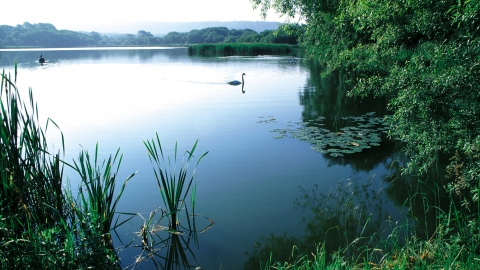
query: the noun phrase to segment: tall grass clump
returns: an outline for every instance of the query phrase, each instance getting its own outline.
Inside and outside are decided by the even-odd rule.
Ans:
[[[0,92],[1,97],[0,104],[1,111],[0,118],[0,176],[1,180],[0,195],[0,222],[1,227],[0,236],[2,243],[0,247],[2,266],[34,266],[42,263],[44,257],[38,250],[40,241],[42,236],[51,239],[53,237],[63,241],[65,218],[65,199],[62,192],[62,181],[63,167],[59,157],[60,153],[52,156],[48,151],[44,131],[38,124],[38,110],[36,104],[34,104],[31,89],[29,93],[29,103],[24,103],[21,99],[16,84],[17,69],[15,65],[14,79],[3,71]],[[49,123],[55,124],[50,118],[47,122],[47,128]]]
[[[297,50],[295,46],[287,44],[254,43],[219,43],[217,44],[207,44],[191,45],[188,47],[188,51],[189,55],[212,56],[232,56],[236,55],[243,56],[274,55],[288,55],[293,53]]]
[[[62,147],[55,155],[49,151],[45,134],[49,125],[58,126],[49,118],[44,129],[39,126],[38,108],[33,100],[32,89],[29,90],[29,99],[27,103],[23,103],[16,85],[17,67],[13,78],[3,71],[1,75],[0,102],[0,240],[0,269],[79,269],[92,268],[103,269],[118,268],[118,260],[111,241],[110,232],[116,205],[125,187],[126,181],[118,195],[114,198],[116,175],[113,169],[118,169],[121,159],[116,163],[118,154],[98,165],[98,146],[92,163],[88,152],[82,152],[77,162],[70,166],[76,169],[82,180],[78,197],[74,198],[70,188],[62,186],[64,163],[62,157],[64,153],[63,134]]]
[[[194,155],[198,140],[189,151],[187,149],[179,162],[178,146],[176,142],[173,158],[165,155],[157,133],[155,139],[144,141],[153,168],[159,191],[165,207],[157,209],[151,213],[147,219],[138,214],[144,221],[140,231],[137,235],[141,243],[142,251],[133,264],[129,266],[134,268],[143,261],[151,261],[156,269],[181,269],[196,268],[192,263],[196,260],[195,255],[190,246],[192,244],[198,246],[197,234],[204,232],[213,226],[214,222],[205,217],[211,224],[202,229],[197,229],[196,218],[201,215],[195,213],[196,186],[193,182],[197,166],[189,175],[189,164]],[[197,165],[208,152],[198,156]],[[127,246],[136,243],[134,238]],[[190,194],[190,204],[187,203],[187,198]],[[164,226],[164,222],[169,223]]]
[[[127,183],[135,174],[131,174],[124,182],[114,201],[114,196],[117,173],[121,163],[122,157],[119,153],[120,149],[118,149],[114,157],[111,156],[100,165],[98,158],[98,143],[92,160],[88,151],[82,151],[78,158],[78,162],[74,161],[74,168],[78,173],[81,179],[81,184],[79,190],[79,202],[83,211],[76,214],[83,220],[91,218],[95,219],[92,223],[99,224],[98,228],[106,243],[112,244],[111,241],[110,231],[116,209],[117,204],[122,195]],[[116,171],[113,171],[116,163]]]
[[[195,143],[190,151],[186,151],[179,166],[178,175],[176,171],[178,147],[176,142],[173,162],[168,155],[167,158],[165,158],[158,134],[156,134],[156,138],[149,141],[145,141],[144,143],[148,151],[150,160],[154,166],[154,172],[162,199],[166,207],[167,215],[169,222],[169,226],[172,232],[177,232],[179,223],[179,212],[185,208],[190,232],[195,229],[191,227],[188,211],[185,200],[191,189],[196,169],[196,167],[189,178],[188,173],[188,166],[191,159],[197,146],[198,141]],[[195,188],[193,188],[193,192],[191,194],[191,200],[192,214],[195,214],[195,196],[196,198]],[[196,164],[198,165],[199,161],[209,152],[206,152],[199,157]]]

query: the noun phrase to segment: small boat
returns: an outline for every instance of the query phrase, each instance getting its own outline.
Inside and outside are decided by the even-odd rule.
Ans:
[[[42,54],[39,59],[39,62],[42,66],[45,62],[45,60],[42,56]]]

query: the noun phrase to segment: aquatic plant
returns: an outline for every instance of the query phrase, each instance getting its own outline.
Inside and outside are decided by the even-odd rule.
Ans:
[[[175,147],[173,160],[168,156],[164,156],[163,149],[157,132],[155,139],[143,142],[148,151],[149,156],[162,199],[165,205],[165,209],[159,208],[150,213],[148,219],[143,218],[142,214],[138,214],[144,221],[137,235],[141,243],[142,252],[138,256],[135,262],[128,267],[134,267],[143,261],[147,260],[151,260],[155,268],[160,269],[185,269],[192,266],[189,257],[195,261],[195,256],[190,247],[191,241],[198,246],[197,238],[197,234],[205,231],[212,227],[214,222],[205,217],[209,221],[209,225],[197,231],[197,227],[195,218],[201,215],[195,213],[196,187],[193,183],[196,167],[189,178],[188,173],[189,163],[194,156],[194,153],[197,146],[198,139],[189,151],[185,151],[181,163],[177,165],[178,151],[178,145],[176,142]],[[182,226],[180,216],[184,212],[187,226]],[[198,158],[196,166],[200,161],[208,153],[207,151]],[[191,202],[190,208],[187,204],[186,200],[189,193]],[[165,218],[168,222],[167,226],[161,225]],[[134,239],[124,247],[129,246],[137,240]],[[160,215],[156,214],[160,211]],[[166,235],[160,233],[168,233]]]
[[[109,169],[105,170],[107,185],[100,181],[100,174],[91,174],[91,179],[85,181],[90,196],[82,197],[82,203],[73,198],[71,189],[62,187],[64,162],[60,157],[64,153],[63,134],[60,152],[53,154],[48,149],[45,135],[49,125],[57,126],[53,120],[48,119],[45,129],[39,126],[38,108],[33,99],[32,89],[29,93],[29,103],[24,103],[16,86],[17,68],[15,64],[14,78],[4,72],[1,74],[0,99],[0,183],[0,269],[17,268],[27,269],[62,268],[108,268],[117,267],[118,260],[109,236],[115,206],[121,193],[112,205],[115,177],[109,177]],[[92,173],[90,163],[86,162],[89,167],[88,171]]]
[[[172,233],[177,233],[177,226],[179,221],[178,216],[180,210],[185,209],[185,200],[192,186],[193,180],[195,174],[196,168],[193,171],[189,179],[187,175],[189,162],[192,158],[198,142],[197,140],[190,151],[186,151],[179,167],[178,175],[176,174],[177,156],[178,146],[176,142],[173,163],[169,156],[165,159],[159,137],[157,132],[156,137],[157,138],[150,141],[143,141],[148,151],[149,157],[151,162],[154,166],[154,172],[163,201],[168,211],[167,215],[170,221],[170,229]],[[192,206],[192,211],[194,214],[195,204],[195,192],[192,192],[191,196]],[[198,158],[196,165],[200,162],[203,157],[209,153],[207,151]],[[187,217],[188,215],[188,211],[186,211]]]
[[[218,44],[207,44],[191,45],[188,47],[188,51],[189,55],[212,56],[232,56],[236,55],[243,56],[272,55],[276,55],[281,54],[283,55],[292,53],[297,50],[295,46],[286,44],[257,43],[220,43]]]
[[[48,149],[45,134],[49,124],[58,127],[53,120],[48,119],[45,130],[39,126],[38,109],[34,102],[31,88],[29,92],[29,103],[23,103],[16,85],[17,70],[15,65],[15,78],[2,72],[0,88],[0,232],[0,269],[20,269],[109,269],[122,268],[110,232],[141,214],[117,212],[117,206],[128,182],[136,173],[132,173],[128,176],[119,190],[115,189],[122,158],[119,149],[105,160],[101,160],[98,143],[92,156],[86,149],[70,164],[62,160],[61,156],[64,152],[63,134],[61,151],[53,156]],[[139,238],[141,242],[142,252],[133,266],[147,257],[160,258],[162,261],[153,261],[157,268],[166,269],[183,269],[189,266],[189,258],[196,258],[189,246],[191,241],[198,245],[197,233],[201,233],[212,227],[214,222],[205,217],[209,224],[198,231],[195,218],[202,216],[195,213],[195,186],[193,182],[195,171],[187,178],[188,164],[193,157],[198,142],[185,155],[177,175],[165,166],[162,147],[157,133],[157,141],[145,142],[149,152],[151,161],[158,166],[154,170],[167,210],[161,210],[159,218],[155,209],[145,221],[138,236],[123,247],[130,247]],[[72,168],[78,175],[81,183],[75,196],[68,182],[64,187],[63,169],[65,165]],[[186,226],[180,223],[179,217],[182,210],[187,218]],[[185,202],[187,194],[191,194],[191,208],[187,207]],[[168,226],[161,226],[163,219],[170,221]],[[176,144],[174,163],[178,160]],[[168,232],[167,236],[162,236],[159,232]],[[197,163],[205,156],[208,152],[200,156]],[[168,166],[172,165],[168,156]]]
[[[339,196],[324,195],[313,192],[301,196],[298,202],[303,206],[311,207],[313,213],[308,220],[306,240],[290,241],[290,247],[280,244],[289,243],[280,237],[270,237],[256,245],[254,252],[261,259],[260,269],[435,269],[478,269],[480,244],[479,225],[474,221],[478,214],[465,212],[454,199],[450,191],[439,186],[439,173],[433,172],[430,179],[423,176],[406,175],[402,169],[407,162],[397,159],[392,165],[392,174],[384,178],[388,183],[385,192],[396,204],[400,211],[405,214],[405,218],[396,221],[388,216],[378,217],[381,208],[376,209],[364,208],[363,200],[379,203],[378,206],[383,207],[383,202],[372,197],[363,189],[352,188],[352,192],[342,192],[342,187],[336,192]],[[350,212],[359,217],[372,217],[357,223],[348,221]],[[290,251],[287,257],[278,257],[276,248]],[[334,210],[346,208],[345,214],[336,215]],[[347,230],[351,225],[358,230],[350,234]],[[332,237],[332,232],[339,232],[339,236]],[[383,229],[374,229],[379,223]],[[342,246],[336,250],[332,244]],[[346,184],[348,189],[355,185]],[[337,225],[343,222],[348,226]],[[333,228],[325,232],[324,228]],[[305,248],[306,242],[311,248]],[[309,236],[319,237],[314,239]],[[357,201],[359,195],[361,200]]]
[[[312,145],[312,149],[320,153],[328,154],[332,157],[341,157],[345,154],[350,154],[357,153],[369,148],[379,146],[389,129],[383,118],[376,117],[374,111],[364,115],[358,116],[341,117],[351,125],[332,131],[324,128],[324,123],[325,117],[319,117],[313,121],[296,123],[301,126],[296,129],[274,129],[270,131],[280,134],[274,138],[283,138],[289,135],[293,138],[308,142]]]
[[[98,158],[98,145],[97,143],[92,161],[88,151],[82,151],[79,155],[78,162],[74,160],[74,166],[71,167],[79,174],[81,180],[81,184],[79,188],[79,201],[81,205],[76,213],[80,219],[84,221],[90,218],[95,218],[94,222],[98,224],[101,233],[106,243],[111,243],[110,231],[114,216],[116,211],[116,207],[122,195],[127,183],[135,174],[128,175],[114,201],[114,196],[117,173],[121,163],[122,155],[119,156],[119,148],[113,157],[111,156],[100,165]],[[81,225],[90,223],[82,222]]]

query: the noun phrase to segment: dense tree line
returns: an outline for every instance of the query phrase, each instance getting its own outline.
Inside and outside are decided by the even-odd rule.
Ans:
[[[185,33],[171,32],[162,37],[155,36],[148,32],[141,29],[136,35],[130,34],[105,35],[95,32],[79,32],[64,30],[58,30],[52,24],[44,23],[32,24],[25,22],[24,24],[15,26],[0,25],[0,47],[74,47],[97,46],[147,46],[158,45],[181,44],[225,43],[235,42],[244,43],[252,42],[297,44],[297,33],[301,32],[302,26],[298,25],[284,26],[276,30],[266,30],[259,33],[250,29],[239,30],[235,29],[229,29],[225,27],[213,27],[197,30],[193,30]],[[294,28],[299,31],[291,31]]]
[[[319,60],[325,74],[340,71],[351,74],[353,89],[348,94],[357,97],[372,95],[391,97],[389,106],[394,115],[391,121],[391,134],[407,143],[406,150],[411,160],[407,172],[423,175],[433,171],[444,175],[445,170],[449,178],[446,187],[461,200],[465,210],[477,209],[479,204],[480,186],[480,6],[480,1],[468,0],[320,0],[299,1],[279,0],[253,0],[253,5],[265,14],[270,8],[291,17],[301,17],[306,23],[305,32],[300,38],[308,56]]]

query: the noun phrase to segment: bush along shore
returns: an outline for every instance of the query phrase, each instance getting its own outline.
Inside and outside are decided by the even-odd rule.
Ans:
[[[77,159],[70,164],[62,160],[65,150],[62,137],[62,147],[55,154],[47,148],[46,132],[49,127],[59,128],[52,119],[48,119],[44,129],[39,125],[38,110],[30,88],[28,102],[23,102],[16,86],[17,69],[15,64],[15,72],[13,77],[3,71],[1,75],[0,102],[0,242],[0,269],[121,269],[120,259],[112,240],[111,231],[139,215],[128,213],[119,213],[116,207],[128,182],[136,174],[133,173],[123,180],[120,189],[116,189],[118,171],[123,157],[118,150],[106,160],[100,161],[98,144],[93,154],[82,150]],[[196,239],[195,217],[201,216],[194,212],[195,196],[194,174],[187,173],[188,163],[193,156],[197,142],[190,151],[185,151],[186,159],[180,165],[179,175],[175,177],[177,163],[165,162],[160,140],[157,135],[156,139],[145,143],[152,161],[159,188],[159,194],[163,199],[166,207],[160,211],[153,211],[140,229],[135,238],[121,248],[138,248],[140,254],[132,267],[148,258],[162,258],[152,263],[159,269],[170,269],[172,265],[185,267],[195,263],[188,259],[194,257],[186,253],[190,239]],[[65,165],[73,168],[80,178],[80,185],[75,193],[65,180],[63,173]],[[199,230],[203,232],[214,224],[209,218],[210,224],[206,227]],[[186,204],[187,195],[191,196],[192,204]],[[181,218],[186,227],[177,226]],[[168,254],[158,257],[159,250]],[[197,164],[201,160],[206,153],[198,159]]]
[[[257,43],[220,43],[218,44],[210,44],[188,45],[188,51],[189,55],[208,56],[247,56],[270,55],[296,55],[298,51],[298,46],[285,44]]]
[[[365,256],[353,259],[344,250],[347,246],[341,247],[332,260],[337,263],[334,267],[417,269],[479,269],[480,260],[480,161],[480,60],[480,1],[404,1],[400,0],[384,1],[369,0],[355,1],[323,1],[253,0],[252,5],[266,17],[268,11],[273,10],[285,16],[293,16],[304,19],[305,27],[299,38],[299,44],[305,51],[305,56],[316,60],[321,70],[317,73],[326,76],[340,72],[349,75],[350,90],[346,92],[347,96],[358,99],[366,97],[385,98],[393,115],[386,119],[389,129],[389,136],[404,141],[403,152],[409,157],[399,170],[404,178],[390,183],[399,193],[409,187],[416,187],[411,192],[393,200],[399,206],[409,209],[408,214],[416,219],[415,230],[409,225],[403,245],[395,245],[391,252],[380,247],[364,249]],[[311,268],[320,269],[330,266],[319,261],[306,263],[307,258],[312,261],[312,256],[296,260],[292,259],[287,262],[303,269]],[[327,242],[318,241],[318,251],[298,249],[304,254],[316,253],[316,259],[331,258],[327,244],[325,256],[322,248]],[[286,267],[280,259],[273,259],[277,268]],[[348,246],[356,248],[358,241],[351,239]],[[394,183],[403,183],[407,185],[401,186]],[[381,254],[378,259],[373,253]]]

